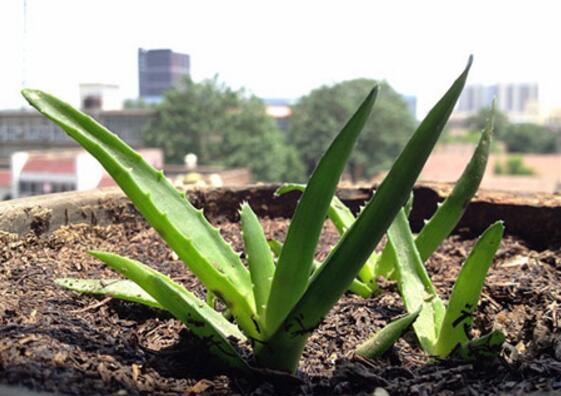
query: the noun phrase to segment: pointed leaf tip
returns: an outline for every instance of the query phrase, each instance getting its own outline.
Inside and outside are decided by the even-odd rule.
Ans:
[[[34,101],[39,100],[42,93],[41,91],[35,89],[25,88],[21,90],[21,92],[22,96],[30,103]]]

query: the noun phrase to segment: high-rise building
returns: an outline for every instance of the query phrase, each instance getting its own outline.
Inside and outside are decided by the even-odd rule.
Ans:
[[[491,106],[493,98],[496,98],[497,106],[498,109],[514,119],[524,119],[523,115],[531,113],[538,102],[538,85],[534,83],[512,83],[510,84],[478,85],[470,85],[466,86],[459,99],[457,111],[467,115],[477,113],[480,109]]]
[[[139,96],[143,99],[149,102],[158,102],[162,97],[165,91],[178,85],[183,77],[190,74],[190,56],[187,54],[176,53],[169,49],[159,49],[147,50],[140,48],[138,52],[139,90]]]

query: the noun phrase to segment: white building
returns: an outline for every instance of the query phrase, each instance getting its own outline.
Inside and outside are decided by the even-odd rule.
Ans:
[[[71,150],[20,151],[11,155],[11,198],[17,198],[27,196],[75,190],[80,191],[100,187],[116,185],[96,159],[85,150]],[[159,169],[163,169],[163,152],[159,149],[140,149],[139,152],[149,164]]]

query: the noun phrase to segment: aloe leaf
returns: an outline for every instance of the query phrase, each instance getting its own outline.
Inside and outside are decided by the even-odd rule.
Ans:
[[[377,259],[372,266],[373,275],[373,279],[377,279],[378,277],[382,277],[388,279],[393,279],[393,275],[395,267],[395,253],[393,245],[390,240],[388,241],[381,253],[376,257]],[[410,197],[407,203],[404,207],[405,213],[408,218],[413,206],[414,197],[411,191]],[[431,288],[432,282],[429,281],[429,283],[425,283],[425,287]]]
[[[404,303],[408,312],[413,313],[422,305],[422,309],[417,320],[413,325],[422,348],[431,355],[438,337],[436,331],[439,326],[437,317],[442,317],[444,307],[442,302],[435,292],[427,290],[419,272],[419,266],[424,268],[418,251],[414,242],[413,236],[404,210],[402,209],[388,230],[388,238],[394,248],[396,276]]]
[[[168,277],[137,261],[110,253],[93,251],[89,253],[104,262],[110,267],[136,283],[163,307],[186,325],[194,335],[201,339],[207,346],[210,352],[233,368],[249,371],[249,367],[236,350],[230,343],[229,339],[234,338],[241,341],[246,339],[237,327],[223,318],[221,314],[210,307],[204,302],[188,291],[182,286],[174,282]]]
[[[373,291],[367,284],[355,278],[350,285],[348,290],[362,297],[367,298],[372,295]],[[282,243],[276,240],[269,240],[268,243],[272,251],[276,256],[280,255],[283,247]],[[312,273],[321,265],[318,261],[314,260],[312,267]]]
[[[472,59],[470,57],[467,67],[443,97],[427,115],[401,153],[383,182],[351,227],[343,236],[319,269],[315,271],[308,287],[277,332],[267,342],[267,346],[256,351],[258,361],[268,367],[274,367],[287,371],[295,370],[306,340],[354,279],[380,240],[398,212],[406,203],[412,188],[452,111],[465,83]]]
[[[264,316],[271,285],[275,270],[274,260],[262,227],[256,215],[248,204],[244,203],[241,207],[240,215],[246,255],[249,266],[250,274],[253,285],[253,290],[258,317],[262,320]]]
[[[372,359],[380,356],[388,350],[401,336],[411,325],[417,318],[421,310],[421,305],[417,310],[391,322],[372,336],[366,341],[358,346],[356,353],[361,356]]]
[[[458,181],[450,194],[438,208],[434,215],[425,225],[417,236],[416,240],[416,244],[423,262],[427,260],[443,241],[453,230],[460,220],[470,201],[477,191],[483,177],[487,164],[491,143],[494,118],[492,115],[482,133],[479,142],[473,155]]]
[[[496,357],[501,351],[506,338],[502,332],[495,330],[490,333],[478,338],[470,340],[470,341],[460,347],[457,351],[457,353],[463,360],[468,361],[488,360]]]
[[[308,285],[310,269],[313,262],[316,247],[332,198],[335,193],[338,182],[357,139],[365,124],[370,114],[378,92],[378,85],[370,93],[342,130],[336,137],[320,160],[309,181],[305,190],[300,199],[289,227],[283,249],[278,260],[267,308],[266,321],[268,327],[274,331],[279,327],[294,305],[305,291]]]
[[[54,281],[55,284],[77,292],[88,294],[105,295],[119,299],[133,302],[160,309],[165,309],[138,285],[132,281],[120,279],[89,279],[67,278],[59,278]]]
[[[233,313],[241,327],[253,337],[258,338],[258,334],[252,321],[255,311],[250,277],[240,258],[222,238],[218,230],[210,225],[201,211],[193,207],[172,185],[163,174],[155,169],[118,137],[98,123],[92,118],[49,94],[36,90],[24,89],[22,93],[29,103],[59,126],[96,158],[119,185],[146,219],[210,291],[218,293]]]
[[[500,221],[490,226],[479,239],[463,265],[458,276],[451,295],[439,335],[436,347],[436,355],[444,357],[457,347],[466,344],[469,340],[469,333],[473,320],[473,313],[476,309],[487,273],[502,238],[504,230],[504,224]]]
[[[418,249],[423,263],[432,255],[444,239],[448,237],[460,220],[470,201],[477,191],[483,177],[487,163],[492,139],[493,121],[493,115],[488,121],[487,126],[483,131],[475,151],[464,171],[450,194],[438,208],[436,212],[420,231],[415,240]],[[384,249],[381,257],[375,267],[375,277],[381,276],[386,278],[390,278],[395,265],[391,252],[385,252],[394,248],[389,243]],[[427,276],[423,278],[426,287],[430,287]]]
[[[328,216],[333,223],[340,235],[343,235],[347,230],[355,222],[355,216],[347,206],[335,195],[332,198],[328,211]],[[358,275],[358,277],[362,283],[367,284],[365,283],[371,284],[374,276],[373,267],[376,260],[377,254],[373,253],[366,264],[361,269]],[[306,185],[302,184],[294,184],[288,183],[282,185],[275,191],[275,195],[279,196],[292,191],[305,191]],[[362,293],[356,293],[363,296],[366,291],[366,289],[360,287],[357,289],[362,289]],[[355,286],[351,285],[350,290]],[[372,292],[370,288],[370,296]]]

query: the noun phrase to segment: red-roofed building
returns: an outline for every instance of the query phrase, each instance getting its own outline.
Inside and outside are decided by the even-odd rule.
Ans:
[[[2,200],[6,199],[10,196],[11,190],[11,171],[8,169],[0,169],[0,200]]]
[[[88,153],[82,150],[48,150],[41,151],[16,152],[11,157],[11,174],[10,180],[11,194],[13,198],[57,192],[77,190],[83,190],[116,185],[100,164]],[[163,168],[163,152],[159,149],[140,149],[139,152],[147,162],[159,169]]]

